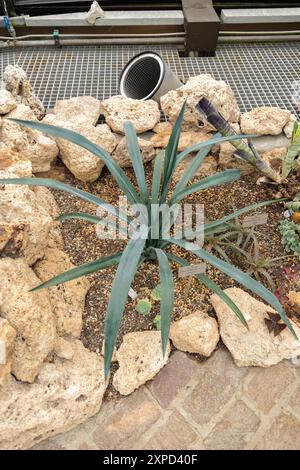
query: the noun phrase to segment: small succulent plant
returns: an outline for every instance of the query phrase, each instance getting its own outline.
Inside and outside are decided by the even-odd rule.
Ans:
[[[137,301],[136,308],[137,312],[141,314],[146,316],[149,315],[152,309],[152,302],[148,298],[144,298]],[[156,302],[161,300],[161,285],[159,284],[151,291],[150,296],[152,300],[152,301]],[[153,323],[158,330],[162,329],[161,328],[161,317],[159,313],[155,318],[154,317]]]
[[[151,312],[152,307],[152,303],[146,298],[144,298],[137,301],[136,309],[138,312],[139,313],[146,316],[147,315]]]
[[[279,231],[281,235],[282,239],[282,243],[286,252],[289,253],[293,253],[295,256],[300,257],[300,239],[299,241],[300,233],[300,224],[290,221],[286,219],[280,222],[279,227]]]

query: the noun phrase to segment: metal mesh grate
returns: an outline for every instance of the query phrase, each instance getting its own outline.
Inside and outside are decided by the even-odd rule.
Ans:
[[[300,92],[300,44],[296,42],[287,43],[223,44],[218,46],[216,57],[206,57],[190,58],[180,57],[175,46],[164,45],[154,46],[105,45],[99,46],[66,46],[59,48],[42,46],[1,50],[0,58],[0,71],[2,76],[4,68],[8,63],[17,64],[25,69],[38,95],[48,109],[52,108],[57,100],[82,95],[91,95],[102,100],[117,93],[118,77],[121,70],[131,57],[140,52],[147,50],[156,50],[183,82],[189,77],[202,73],[209,73],[217,79],[223,79],[231,85],[235,93],[242,112],[257,106],[278,106],[297,112],[295,93]]]

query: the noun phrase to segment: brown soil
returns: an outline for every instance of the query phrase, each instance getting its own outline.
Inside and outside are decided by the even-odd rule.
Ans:
[[[185,202],[205,204],[205,216],[212,220],[223,216],[231,212],[233,207],[237,209],[247,205],[272,198],[283,188],[285,193],[289,190],[293,194],[300,188],[296,180],[287,188],[270,185],[256,185],[257,175],[244,177],[239,181],[227,185],[205,190],[187,198]],[[91,283],[91,288],[87,296],[82,337],[85,346],[91,350],[100,353],[102,348],[105,313],[116,268],[112,267],[89,276]],[[95,231],[95,225],[76,220],[63,221],[62,228],[66,250],[76,265],[94,260],[103,256],[121,251],[126,243],[121,240],[98,240]],[[175,301],[174,318],[177,319],[197,309],[205,310],[212,316],[214,313],[209,301],[210,292],[195,279],[177,278],[177,266],[173,265],[173,269],[175,285]],[[283,203],[278,203],[259,210],[269,214],[268,223],[257,228],[257,232],[262,256],[269,259],[284,255],[277,227],[278,223],[283,217]],[[120,191],[114,180],[108,172],[104,172],[99,180],[94,183],[82,183],[75,179],[62,164],[57,164],[50,176],[62,180],[99,196],[110,203],[117,203]],[[153,302],[153,307],[150,315],[145,316],[137,312],[135,308],[136,302],[129,299],[123,316],[119,338],[119,344],[123,335],[132,331],[154,329],[153,319],[159,312],[159,302]],[[143,264],[136,276],[132,286],[140,298],[150,297],[150,291],[156,286],[159,281],[158,269],[155,263],[148,262]],[[95,214],[95,207],[71,196],[61,192],[55,192],[56,199],[62,213],[84,211]],[[234,286],[235,282],[209,266],[207,274],[223,288]],[[191,262],[199,262],[199,258],[187,252],[172,248],[173,252],[179,254]],[[280,286],[280,276],[276,270],[272,269],[268,271],[274,275],[275,282]],[[116,392],[111,385],[107,393],[108,398],[116,396]],[[149,181],[152,173],[152,165],[148,164],[146,172]],[[132,170],[127,170],[128,177],[133,181],[133,174]],[[294,260],[289,258],[284,265],[291,265]],[[244,264],[238,266],[245,269]]]

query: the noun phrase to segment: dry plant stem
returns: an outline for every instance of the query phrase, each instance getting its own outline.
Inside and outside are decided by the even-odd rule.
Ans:
[[[253,165],[268,178],[277,183],[279,183],[283,180],[278,172],[271,168],[271,166],[260,157],[255,150],[252,144],[249,141],[249,145],[242,140],[237,140],[233,141],[229,141],[236,149],[235,155]],[[216,128],[218,132],[220,132],[222,136],[238,135],[235,131],[225,119],[221,115],[207,98],[203,97],[200,100],[196,108],[200,112],[204,114],[209,123]]]

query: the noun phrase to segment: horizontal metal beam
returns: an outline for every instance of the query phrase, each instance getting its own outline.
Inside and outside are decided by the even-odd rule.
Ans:
[[[125,26],[148,25],[183,25],[184,19],[182,12],[178,10],[170,10],[168,11],[106,11],[104,17],[96,20],[95,26]],[[85,19],[87,12],[80,12],[78,13],[71,13],[56,15],[50,15],[30,17],[25,17],[26,26],[51,26],[55,27],[62,26],[86,26],[87,24]]]
[[[228,24],[259,23],[287,23],[292,22],[294,23],[300,21],[300,8],[295,7],[291,8],[266,8],[232,9],[223,9],[221,13],[221,18],[223,22]]]

